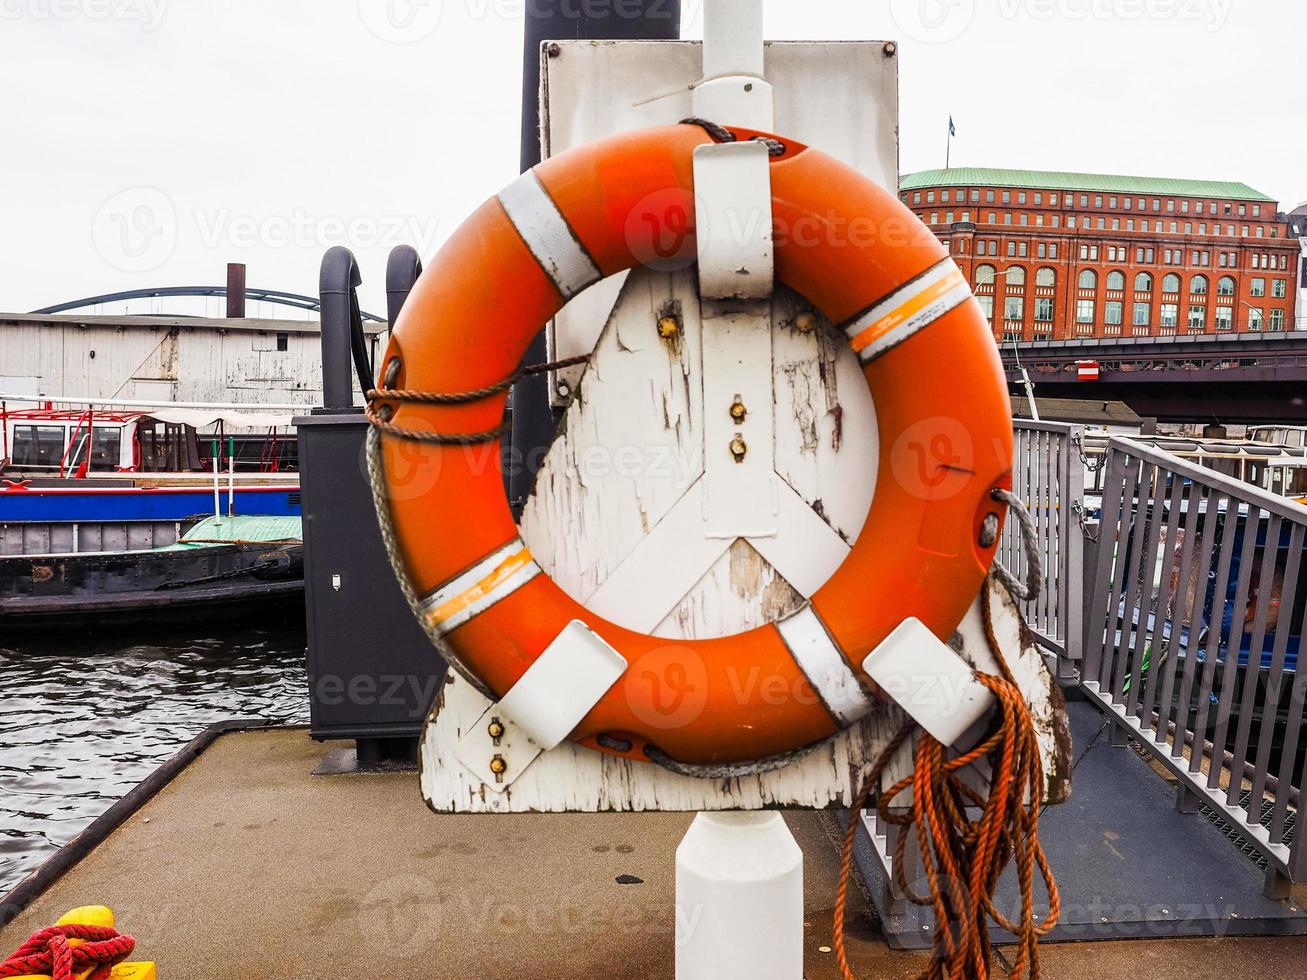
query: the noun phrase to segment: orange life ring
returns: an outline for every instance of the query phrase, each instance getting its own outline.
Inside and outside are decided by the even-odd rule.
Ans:
[[[847,559],[804,608],[784,621],[724,638],[679,642],[633,632],[591,614],[543,573],[520,538],[503,490],[499,445],[429,445],[385,437],[382,443],[390,518],[405,572],[452,661],[497,697],[505,694],[570,620],[580,619],[626,658],[628,670],[569,736],[605,752],[698,765],[726,764],[783,755],[828,737],[869,711],[874,702],[861,662],[907,616],[915,616],[943,640],[951,635],[984,582],[1003,512],[990,492],[1010,485],[1012,446],[1010,405],[1001,364],[987,319],[945,249],[895,196],[828,155],[788,140],[771,159],[776,276],[845,330],[865,366],[880,429],[879,469],[870,515]],[[514,373],[532,338],[570,297],[599,279],[653,259],[651,233],[682,232],[673,259],[695,256],[692,153],[710,138],[700,126],[683,124],[620,135],[564,152],[538,165],[480,208],[451,236],[420,278],[399,317],[382,364],[386,389],[449,393],[491,388],[495,393],[464,404],[418,404],[379,397],[374,406],[392,429],[472,435],[501,425],[506,395],[500,382]]]

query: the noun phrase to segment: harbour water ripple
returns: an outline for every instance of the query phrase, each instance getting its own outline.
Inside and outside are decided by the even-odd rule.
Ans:
[[[220,633],[207,626],[208,638],[161,633],[142,636],[126,630],[122,639],[86,638],[0,640],[0,895],[6,892],[206,726],[240,716],[294,724],[308,721],[303,628],[292,626]]]

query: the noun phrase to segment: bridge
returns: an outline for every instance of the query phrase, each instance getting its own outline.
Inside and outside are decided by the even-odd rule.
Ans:
[[[1021,368],[1028,372],[1037,395],[1053,398],[1098,398],[1123,401],[1140,414],[1171,421],[1272,422],[1307,423],[1307,334],[1307,330],[1279,333],[1134,337],[1007,343],[1000,349],[1010,385],[1022,384]]]

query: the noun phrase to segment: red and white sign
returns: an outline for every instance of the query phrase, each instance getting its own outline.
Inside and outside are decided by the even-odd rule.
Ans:
[[[1076,362],[1078,381],[1096,381],[1100,380],[1100,366],[1099,362],[1091,360],[1081,360]]]

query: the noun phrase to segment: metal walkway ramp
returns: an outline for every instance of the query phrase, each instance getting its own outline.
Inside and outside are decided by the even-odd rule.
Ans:
[[[1174,785],[1159,775],[1134,748],[1112,746],[1107,717],[1089,703],[1078,701],[1069,704],[1075,763],[1071,801],[1045,810],[1040,823],[1040,837],[1059,883],[1063,915],[1048,941],[1195,936],[1307,934],[1307,909],[1294,900],[1277,901],[1264,897],[1265,870],[1208,816],[1178,812]],[[889,895],[882,866],[865,835],[859,835],[857,860],[879,913],[887,939],[894,948],[923,948],[932,944],[932,911]],[[1017,892],[1011,867],[999,889],[1000,908],[1017,908]]]

